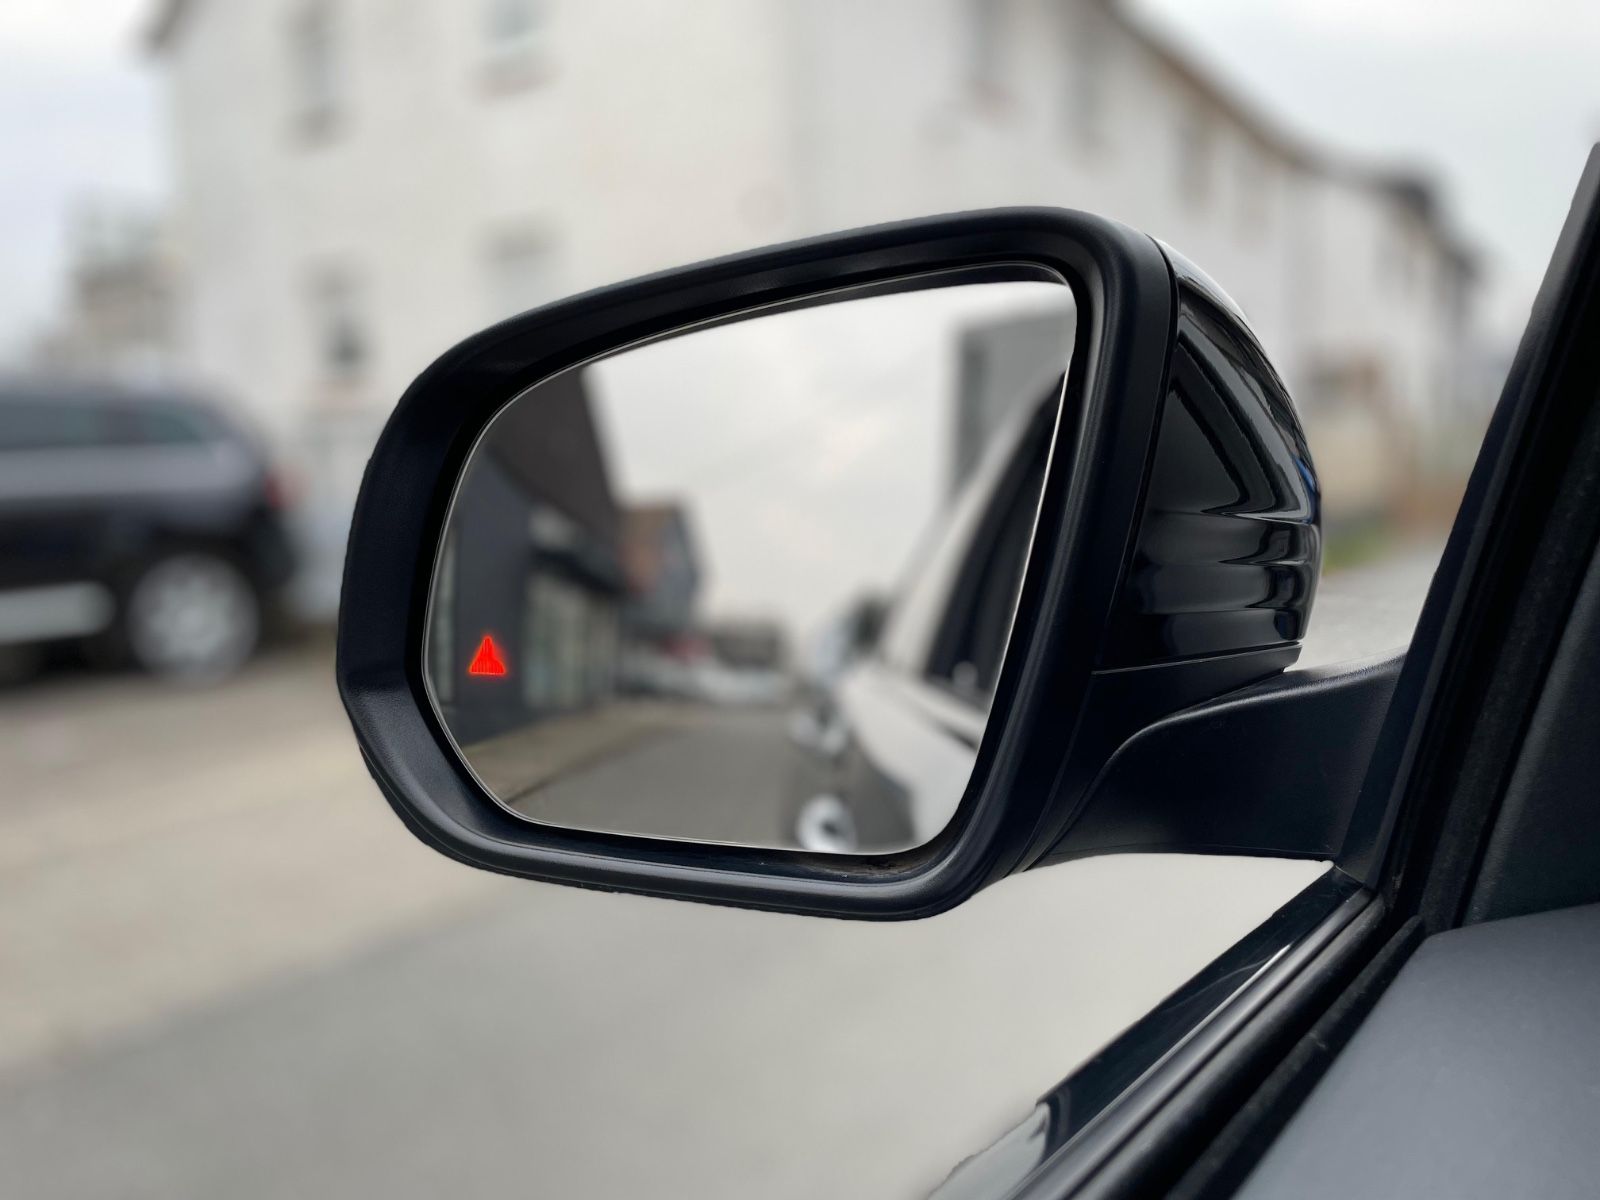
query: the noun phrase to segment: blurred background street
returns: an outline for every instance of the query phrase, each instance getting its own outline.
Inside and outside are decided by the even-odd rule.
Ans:
[[[484,1195],[533,1186],[539,1194],[619,1194],[660,1184],[699,1195],[916,1194],[1023,1114],[1042,1091],[1318,873],[1315,863],[1147,856],[1067,864],[1011,880],[949,915],[901,927],[818,921],[596,894],[500,879],[437,858],[403,830],[369,782],[337,703],[325,644],[283,648],[254,664],[223,693],[175,689],[135,677],[62,676],[4,693],[0,763],[0,930],[7,1003],[0,1007],[0,1158],[10,1195],[87,1196]],[[1306,663],[1360,657],[1406,641],[1438,548],[1427,543],[1325,582]]]

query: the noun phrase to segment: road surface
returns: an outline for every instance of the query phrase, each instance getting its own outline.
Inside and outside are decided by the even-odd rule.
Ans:
[[[617,832],[767,846],[793,845],[792,831],[784,828],[784,806],[799,753],[787,736],[786,710],[775,707],[744,709],[682,702],[666,705],[669,717],[545,780],[538,771],[507,769],[508,749],[523,740],[538,743],[543,732],[539,726],[496,739],[500,765],[498,777],[509,780],[535,779],[534,785],[498,787],[480,770],[480,776],[495,794],[529,817],[561,825]],[[600,724],[614,721],[616,710],[633,707],[626,701],[596,709],[591,719]],[[474,747],[463,752],[478,767]]]
[[[305,650],[265,660],[223,691],[174,691],[137,679],[60,678],[0,696],[0,1194],[33,1197],[409,1197],[517,1195],[918,1196],[1029,1109],[1034,1098],[1316,875],[1316,864],[1220,858],[1123,857],[1067,864],[1003,882],[956,911],[922,923],[875,925],[815,920],[601,894],[500,879],[446,862],[406,835],[370,785],[335,700],[326,654]],[[1363,654],[1403,641],[1429,571],[1413,562],[1384,566],[1324,585],[1316,626],[1330,654]]]

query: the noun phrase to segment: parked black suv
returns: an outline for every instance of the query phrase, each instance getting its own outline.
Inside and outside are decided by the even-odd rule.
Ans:
[[[293,574],[294,559],[283,515],[283,491],[258,440],[202,400],[178,392],[50,380],[0,380],[0,652],[15,670],[52,643],[83,642],[103,657],[129,659],[152,673],[185,678],[218,678],[245,662],[258,642],[265,611]]]

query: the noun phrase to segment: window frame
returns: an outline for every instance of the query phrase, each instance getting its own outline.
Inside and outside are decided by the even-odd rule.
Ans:
[[[317,139],[328,136],[341,121],[348,102],[347,65],[344,60],[340,0],[301,0],[290,13],[286,39],[286,49],[292,124],[303,137]]]
[[[311,339],[313,373],[318,384],[329,386],[351,386],[369,378],[374,368],[373,323],[366,306],[367,287],[360,273],[347,262],[331,261],[312,266],[307,289],[307,309]],[[340,336],[339,325],[346,326],[345,333],[354,335],[348,341],[356,350],[353,361],[342,361],[336,342]]]

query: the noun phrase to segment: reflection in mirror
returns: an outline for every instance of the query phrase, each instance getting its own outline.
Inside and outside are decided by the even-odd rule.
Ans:
[[[438,714],[471,770],[501,805],[530,820],[592,831],[843,853],[883,852],[925,843],[951,819],[967,784],[1010,629],[1075,327],[1071,293],[1058,283],[1014,281],[851,297],[687,331],[554,376],[516,397],[490,424],[462,472],[437,559],[425,641],[426,677]]]

